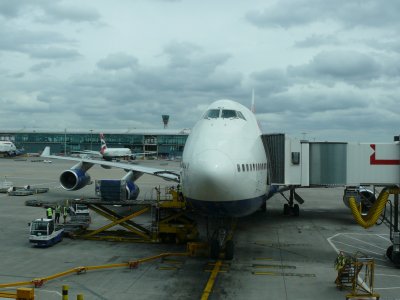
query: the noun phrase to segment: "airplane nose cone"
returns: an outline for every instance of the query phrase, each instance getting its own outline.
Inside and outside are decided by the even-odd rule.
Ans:
[[[235,166],[229,157],[225,153],[215,150],[208,150],[199,154],[193,159],[188,171],[190,173],[189,178],[191,178],[190,190],[188,191],[188,195],[192,198],[199,200],[212,201],[214,200],[219,201],[230,198],[231,191],[235,176]]]

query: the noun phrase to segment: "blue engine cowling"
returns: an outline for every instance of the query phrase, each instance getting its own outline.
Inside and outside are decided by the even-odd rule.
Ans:
[[[80,169],[71,169],[63,172],[60,176],[60,182],[63,188],[70,191],[74,190],[78,190],[89,184],[91,180],[90,175],[85,172],[84,170]]]
[[[136,200],[140,192],[140,190],[138,186],[132,181],[127,181],[126,184],[126,199],[129,200]]]

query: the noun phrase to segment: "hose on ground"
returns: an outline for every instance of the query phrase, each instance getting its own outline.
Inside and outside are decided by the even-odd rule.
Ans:
[[[386,187],[380,192],[379,196],[372,206],[369,210],[366,216],[361,215],[361,210],[357,204],[357,202],[354,196],[349,197],[349,205],[351,209],[353,216],[357,223],[366,229],[373,226],[377,221],[385,208],[387,202],[390,194],[400,194],[400,188],[396,187]]]

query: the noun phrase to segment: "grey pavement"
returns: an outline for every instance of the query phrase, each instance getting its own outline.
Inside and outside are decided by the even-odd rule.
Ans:
[[[333,263],[339,249],[349,253],[361,251],[376,259],[375,290],[381,294],[381,299],[400,299],[400,269],[394,268],[384,255],[390,243],[388,239],[388,228],[384,225],[365,230],[355,223],[348,208],[342,203],[343,188],[303,189],[297,192],[307,201],[301,206],[300,217],[282,216],[284,199],[278,194],[267,203],[267,212],[260,212],[239,220],[234,237],[236,250],[234,259],[227,264],[218,276],[210,299],[344,299],[348,291],[338,291],[334,282],[336,275]],[[75,267],[125,262],[166,252],[186,251],[183,245],[125,243],[64,239],[61,243],[49,248],[33,248],[28,241],[28,223],[33,219],[46,216],[43,208],[24,206],[27,199],[39,199],[50,201],[94,196],[94,186],[90,185],[78,191],[68,192],[59,187],[58,178],[61,172],[74,164],[62,161],[49,163],[0,159],[0,183],[5,177],[16,185],[27,185],[50,188],[49,193],[23,197],[0,194],[0,283],[23,281],[55,274]],[[172,257],[168,260],[158,260],[140,265],[135,269],[125,268],[93,271],[80,275],[71,275],[47,282],[43,287],[35,289],[36,299],[61,299],[62,285],[69,285],[71,299],[76,299],[76,294],[81,293],[88,299],[200,299],[210,274],[208,263],[212,262],[209,258]],[[144,174],[137,182],[141,190],[141,198],[154,196],[153,187],[170,185],[170,183]],[[89,171],[93,179],[120,178],[125,174],[123,170],[106,170],[97,166]],[[94,226],[106,222],[101,216],[91,214]],[[177,167],[175,162],[162,162],[164,168]],[[155,166],[161,162],[144,162]]]

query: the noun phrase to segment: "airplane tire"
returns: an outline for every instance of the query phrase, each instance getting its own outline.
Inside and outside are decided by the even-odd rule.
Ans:
[[[234,255],[234,244],[232,240],[228,240],[226,243],[225,252],[225,259],[228,260],[232,260]]]
[[[295,217],[299,216],[300,211],[299,210],[299,205],[297,204],[296,203],[293,207],[293,212],[294,216],[297,216]]]
[[[289,213],[289,209],[290,209],[288,204],[286,203],[285,202],[284,207],[283,214],[286,215],[290,214]]]
[[[396,266],[400,266],[400,252],[392,252],[391,259],[394,265]]]
[[[388,247],[386,252],[386,256],[391,260],[392,260],[393,246],[394,245],[392,245]]]
[[[220,246],[218,240],[214,239],[212,239],[210,245],[210,257],[213,259],[217,259],[219,258],[220,250]]]

